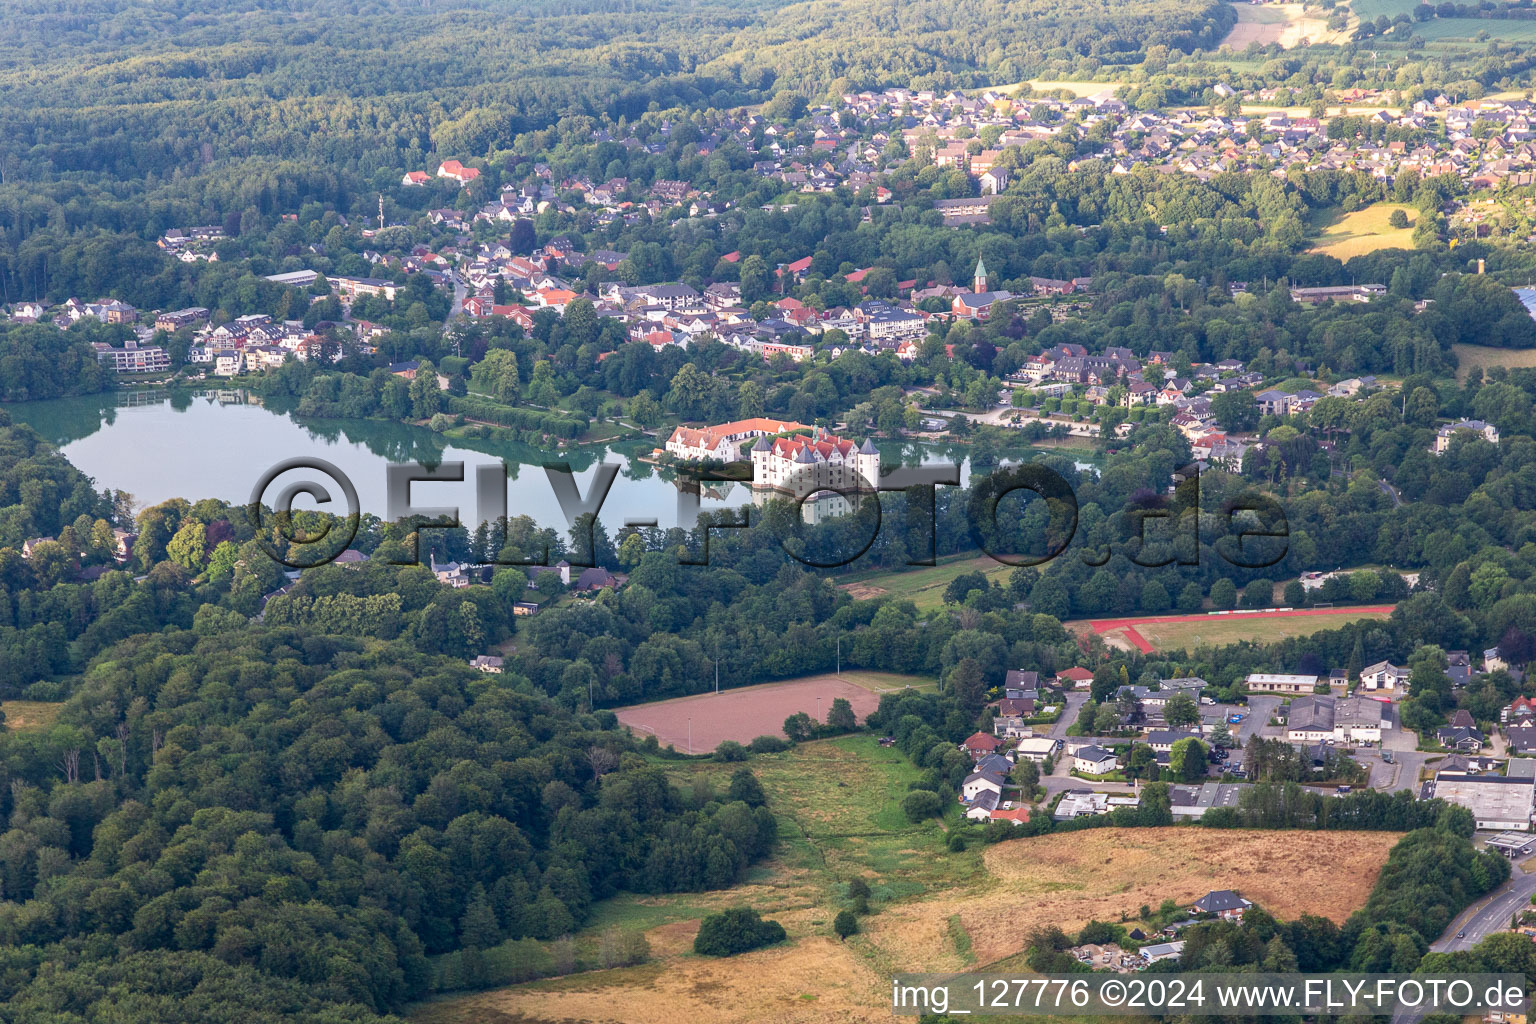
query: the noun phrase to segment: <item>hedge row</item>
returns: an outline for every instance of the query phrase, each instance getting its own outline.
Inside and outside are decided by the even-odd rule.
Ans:
[[[481,398],[454,396],[449,400],[449,411],[470,420],[480,421],[520,430],[536,430],[559,437],[575,439],[589,430],[590,422],[584,418],[571,418],[550,412],[508,406]]]

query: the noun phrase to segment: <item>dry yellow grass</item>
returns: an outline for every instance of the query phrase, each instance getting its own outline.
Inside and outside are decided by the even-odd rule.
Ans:
[[[1392,248],[1413,249],[1413,225],[1417,223],[1418,213],[1413,208],[1402,204],[1377,203],[1341,216],[1327,227],[1311,251],[1331,255],[1342,261],[1381,249]],[[1403,210],[1407,216],[1409,226],[1404,228],[1391,228],[1389,220],[1394,210]]]
[[[818,935],[783,947],[756,951],[725,960],[691,956],[635,968],[603,972],[423,1004],[412,1017],[421,1024],[551,1024],[581,1021],[593,1024],[676,1024],[680,1021],[699,1021],[711,1024],[818,1024],[825,1021],[889,1022],[889,979],[856,956],[857,938],[846,944]]]
[[[1464,381],[1472,366],[1482,367],[1486,371],[1489,367],[1500,366],[1510,368],[1529,367],[1536,366],[1536,349],[1511,349],[1461,344],[1455,344],[1452,349],[1458,360],[1457,377],[1459,381]]]
[[[1032,79],[1020,84],[1028,84],[1037,92],[1046,92],[1062,89],[1069,91],[1077,98],[1100,95],[1112,96],[1122,83],[1117,81],[1095,82],[1076,82],[1072,81]]]
[[[1220,46],[1240,50],[1255,42],[1265,45],[1277,42],[1284,48],[1295,47],[1305,40],[1311,43],[1341,42],[1348,38],[1349,29],[1339,31],[1327,29],[1328,12],[1316,8],[1308,9],[1300,3],[1254,5],[1236,2],[1237,22]]]
[[[889,1021],[889,979],[892,972],[977,970],[1022,952],[1031,929],[1053,923],[1072,930],[1092,919],[1114,920],[1169,897],[1185,905],[1211,889],[1234,888],[1283,920],[1313,912],[1340,922],[1362,905],[1397,834],[1378,832],[1209,831],[1188,827],[1156,829],[1103,829],[1010,841],[985,850],[986,877],[957,891],[897,904],[863,920],[865,932],[844,945],[826,935],[831,909],[801,905],[778,912],[760,907],[789,930],[790,944],[721,961],[684,953],[697,922],[677,922],[647,933],[660,960],[642,967],[589,974],[425,1003],[411,1015],[420,1024],[549,1024],[572,1021],[668,1024],[693,1019],[722,1024],[817,1024],[827,1021]],[[973,940],[969,956],[955,950],[952,916]]]
[[[63,706],[62,702],[52,702],[17,700],[0,701],[0,711],[4,714],[6,727],[13,731],[31,731],[45,729],[53,724]]]
[[[981,966],[1021,953],[1031,930],[1053,923],[1071,931],[1094,919],[1119,921],[1123,912],[1134,916],[1141,905],[1157,906],[1166,897],[1185,905],[1212,889],[1234,888],[1283,920],[1305,913],[1324,915],[1340,923],[1365,901],[1396,834],[1373,832],[1318,832],[1212,831],[1176,826],[1164,829],[1102,829],[1006,843],[988,849],[985,860],[993,882],[984,892],[958,899],[921,901],[900,906],[870,921],[870,938],[889,951],[895,962],[921,970],[958,970],[957,959],[936,940],[950,914],[958,913],[972,937],[975,962]]]

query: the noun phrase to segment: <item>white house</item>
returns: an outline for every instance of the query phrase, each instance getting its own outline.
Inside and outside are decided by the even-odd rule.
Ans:
[[[1481,420],[1462,420],[1440,427],[1437,432],[1434,450],[1436,454],[1442,454],[1449,448],[1452,438],[1458,433],[1464,431],[1480,435],[1489,442],[1497,444],[1500,436],[1496,427]]]
[[[999,794],[988,790],[981,790],[966,811],[967,819],[975,821],[989,821],[993,812],[998,809],[1000,801]]]
[[[1388,661],[1383,661],[1363,668],[1360,673],[1360,678],[1365,689],[1370,690],[1384,689],[1393,690],[1406,687],[1410,674],[1408,668],[1395,666]]]
[[[1119,767],[1116,755],[1096,745],[1088,745],[1077,750],[1073,755],[1073,770],[1092,775],[1103,775],[1114,771]]]
[[[1003,777],[991,771],[978,771],[968,776],[962,781],[961,794],[966,803],[974,803],[981,794],[989,792],[1000,798],[1002,792],[1004,781]]]
[[[1056,741],[1048,737],[1031,737],[1020,738],[1015,748],[1016,758],[1025,758],[1040,763],[1053,754],[1056,748]]]

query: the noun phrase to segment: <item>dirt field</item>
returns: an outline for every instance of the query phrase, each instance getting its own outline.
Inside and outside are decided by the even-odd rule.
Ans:
[[[1103,829],[1014,841],[987,848],[982,857],[988,875],[954,891],[935,889],[933,897],[898,903],[864,919],[865,932],[841,944],[826,934],[832,912],[824,906],[772,914],[790,931],[790,944],[721,961],[679,954],[639,968],[604,972],[424,1003],[411,1015],[420,1024],[548,1024],[577,1021],[667,1024],[693,1019],[719,1024],[819,1024],[824,1021],[887,1021],[890,972],[980,970],[1019,954],[1033,928],[1052,923],[1073,930],[1091,919],[1114,920],[1169,897],[1187,904],[1212,889],[1233,888],[1284,920],[1307,911],[1341,922],[1364,903],[1388,850],[1400,837],[1395,833],[1291,832],[1243,831],[1210,832],[1185,826],[1161,829]],[[678,949],[696,925],[652,929],[653,949]],[[956,948],[958,935],[970,939],[967,952]]]
[[[1090,620],[1085,624],[1113,646],[1132,645],[1146,654],[1161,649],[1193,648],[1203,644],[1219,646],[1247,639],[1263,643],[1339,627],[1364,618],[1383,618],[1390,615],[1394,605],[1361,605],[1327,609],[1304,609],[1221,615],[1202,614]]]
[[[1298,3],[1258,5],[1240,2],[1235,4],[1238,20],[1220,46],[1240,50],[1255,42],[1264,45],[1277,43],[1286,48],[1294,47],[1304,39],[1314,43],[1339,41],[1347,36],[1347,32],[1330,31],[1326,26],[1327,14],[1316,8],[1304,14],[1304,6]]]
[[[801,710],[815,718],[819,710],[823,722],[834,698],[847,698],[860,721],[879,706],[879,693],[867,686],[828,675],[732,689],[628,707],[617,711],[618,720],[638,733],[654,733],[663,746],[670,744],[680,751],[690,751],[689,736],[691,719],[691,753],[709,752],[725,739],[745,743],[763,734],[781,736],[784,719]]]
[[[1413,225],[1417,222],[1418,212],[1405,204],[1377,203],[1368,207],[1340,216],[1326,227],[1311,251],[1331,255],[1342,261],[1385,248],[1413,249]],[[1393,210],[1402,210],[1407,215],[1409,226],[1404,228],[1392,228],[1388,222]]]

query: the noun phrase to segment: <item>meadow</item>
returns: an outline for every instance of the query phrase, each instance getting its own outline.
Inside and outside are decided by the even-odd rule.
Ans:
[[[1304,39],[1311,43],[1345,41],[1349,32],[1330,30],[1327,26],[1328,11],[1298,3],[1256,5],[1236,2],[1237,22],[1221,44],[1225,49],[1242,50],[1252,43],[1264,45],[1275,43],[1287,48],[1298,46]]]
[[[1413,249],[1413,227],[1419,214],[1411,206],[1389,203],[1377,203],[1352,212],[1336,214],[1321,224],[1322,231],[1311,251],[1333,256],[1341,261],[1346,261],[1353,257],[1388,248]],[[1400,209],[1406,214],[1409,226],[1402,228],[1392,228],[1389,222],[1392,212]]]
[[[20,700],[0,701],[0,713],[4,713],[4,721],[7,729],[20,732],[44,730],[51,726],[57,718],[63,706],[63,702],[51,702]]]
[[[1314,912],[1341,923],[1362,905],[1397,834],[1381,832],[1296,832],[1278,849],[1271,831],[1223,831],[1219,836],[1188,826],[1151,829],[1109,828],[1010,841],[962,854],[939,853],[935,826],[901,826],[890,819],[888,803],[870,792],[870,778],[889,778],[890,766],[848,761],[859,742],[843,740],[841,754],[799,750],[763,779],[776,810],[796,823],[772,878],[720,895],[722,902],[751,903],[786,926],[789,942],[723,961],[698,956],[686,951],[697,922],[673,921],[649,932],[657,961],[639,967],[590,973],[425,1003],[411,1015],[420,1024],[542,1024],[578,1020],[667,1024],[690,1017],[728,1024],[755,1022],[888,1021],[889,977],[895,971],[1009,970],[1020,968],[1028,934],[1044,924],[1076,930],[1091,919],[1134,921],[1141,905],[1156,906],[1167,897],[1184,906],[1213,888],[1234,888],[1283,920]],[[923,889],[899,899],[878,898],[860,933],[841,943],[829,934],[833,881],[855,870],[868,876],[878,895],[894,855],[911,871],[901,878]],[[833,836],[846,855],[818,867],[808,852]],[[826,800],[851,802],[845,827],[827,822]],[[798,799],[783,787],[812,784]],[[877,830],[861,837],[846,831],[856,826]],[[811,755],[800,767],[788,764],[803,753]]]
[[[1489,367],[1498,366],[1512,368],[1536,366],[1536,349],[1513,349],[1459,344],[1455,344],[1452,349],[1458,360],[1457,377],[1458,381],[1464,381],[1472,366],[1480,367],[1486,371]]]
[[[922,612],[942,606],[944,589],[958,576],[966,572],[980,571],[994,582],[1005,585],[1012,567],[983,555],[979,556],[953,556],[939,560],[935,566],[910,568],[899,571],[877,570],[841,577],[838,585],[859,600],[887,596],[910,601]]]

